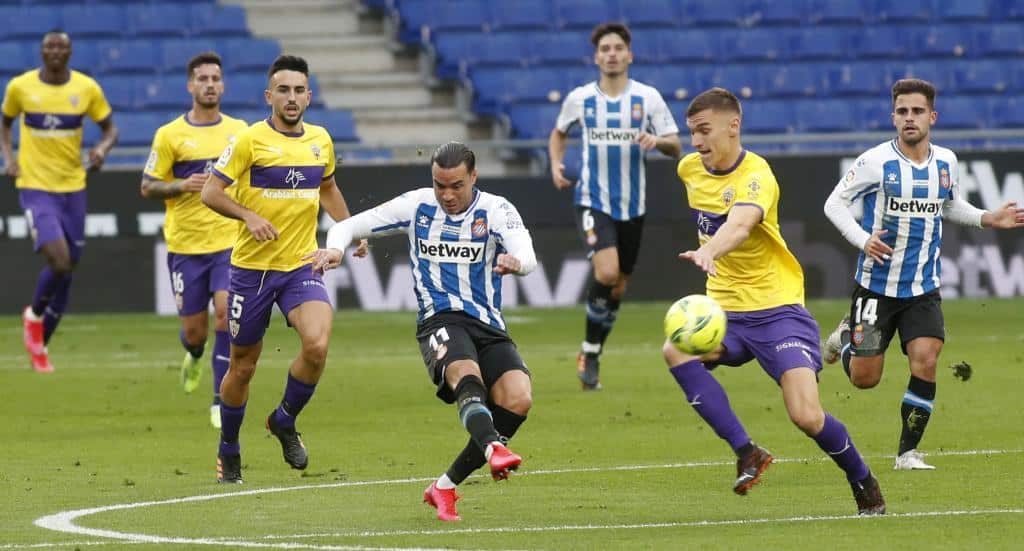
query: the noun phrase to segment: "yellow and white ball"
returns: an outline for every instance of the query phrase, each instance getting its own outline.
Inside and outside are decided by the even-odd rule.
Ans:
[[[666,313],[664,321],[664,330],[666,337],[677,348],[686,354],[699,355],[713,351],[720,345],[726,333],[727,327],[726,314],[718,303],[706,295],[694,294],[680,299],[673,304]]]

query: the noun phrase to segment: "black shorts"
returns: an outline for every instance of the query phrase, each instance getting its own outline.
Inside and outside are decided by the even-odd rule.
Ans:
[[[428,374],[437,388],[436,395],[447,403],[454,403],[456,397],[452,388],[445,382],[444,373],[448,365],[459,360],[472,360],[479,365],[485,386],[489,390],[505,372],[519,370],[531,374],[519,355],[515,344],[505,332],[482,322],[464,313],[451,311],[437,314],[429,318],[418,326],[416,335]]]
[[[850,314],[851,340],[851,353],[855,356],[874,356],[884,353],[896,331],[899,330],[902,352],[906,354],[906,344],[917,337],[933,337],[945,341],[944,322],[939,291],[935,290],[918,296],[907,298],[896,298],[878,294],[858,285],[853,292]]]
[[[644,216],[623,221],[614,220],[606,213],[586,207],[577,206],[577,223],[589,260],[597,251],[610,247],[616,247],[618,252],[619,268],[620,272],[628,275],[633,272],[638,257],[643,230]]]

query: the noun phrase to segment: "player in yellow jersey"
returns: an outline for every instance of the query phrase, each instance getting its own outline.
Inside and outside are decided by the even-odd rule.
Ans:
[[[212,297],[215,313],[215,342],[211,360],[213,376],[213,403],[210,408],[210,422],[216,428],[220,428],[220,383],[228,368],[230,349],[227,318],[228,277],[231,249],[239,229],[239,222],[219,215],[201,203],[200,193],[212,166],[232,137],[247,126],[244,122],[221,113],[220,104],[224,89],[221,59],[216,53],[206,52],[193,57],[187,65],[187,88],[193,99],[191,110],[158,129],[142,176],[141,193],[145,197],[164,201],[166,208],[164,234],[168,249],[167,262],[176,304],[181,321],[180,339],[186,351],[181,370],[181,379],[186,394],[198,387],[202,372],[199,360],[203,353],[208,333],[208,307]]]
[[[320,204],[336,222],[350,217],[348,207],[335,181],[335,156],[332,140],[325,129],[303,122],[303,114],[311,99],[307,62],[299,57],[281,56],[271,65],[266,101],[272,108],[271,116],[238,133],[219,157],[202,191],[202,201],[214,211],[244,223],[232,250],[228,309],[229,331],[231,340],[230,367],[221,384],[221,436],[218,454],[218,482],[242,483],[238,434],[244,417],[249,388],[262,347],[262,340],[275,302],[302,341],[300,354],[291,364],[282,402],[267,418],[267,427],[282,444],[285,461],[295,469],[305,469],[308,463],[307,452],[295,428],[295,418],[311,398],[324,369],[333,312],[321,275],[303,257],[317,249],[316,232]],[[225,193],[233,185],[236,199]]]
[[[700,247],[678,255],[708,273],[707,294],[719,302],[728,315],[728,331],[718,350],[700,357],[686,355],[667,340],[663,347],[664,358],[691,406],[738,455],[735,493],[745,495],[773,460],[771,455],[753,442],[731,408],[723,388],[708,371],[718,365],[738,366],[755,359],[780,387],[789,418],[845,471],[861,515],[885,514],[885,503],[877,482],[853,444],[844,425],[821,408],[816,375],[821,368],[818,324],[804,307],[803,270],[782,239],[778,222],[779,186],[766,160],[742,148],[740,137],[742,111],[738,99],[726,89],[713,88],[696,96],[687,109],[686,120],[695,152],[684,157],[677,166],[697,227]]]
[[[41,54],[43,64],[12,79],[7,85],[2,104],[2,152],[6,175],[15,177],[20,201],[33,237],[35,251],[43,254],[47,264],[40,274],[32,303],[23,310],[24,344],[31,357],[33,368],[39,372],[52,372],[47,346],[68,304],[73,269],[81,258],[85,242],[86,192],[86,169],[82,166],[81,151],[84,117],[89,117],[103,129],[100,141],[88,151],[88,171],[100,170],[119,133],[112,120],[112,111],[99,85],[91,78],[68,67],[72,51],[70,36],[60,30],[53,30],[43,36]],[[16,160],[12,150],[12,123],[21,114],[19,152]]]

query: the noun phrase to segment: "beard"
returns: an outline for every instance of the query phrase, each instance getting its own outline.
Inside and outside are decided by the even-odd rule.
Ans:
[[[916,135],[912,136],[908,136],[902,131],[900,136],[901,140],[907,145],[914,146],[928,138],[928,133],[922,132],[919,129]]]
[[[278,114],[282,121],[290,125],[294,125],[301,121],[304,111],[305,110],[299,109],[296,115],[292,116],[282,109]]]
[[[211,101],[206,100],[204,96],[195,97],[195,101],[200,107],[208,109],[218,107],[220,104],[220,96]]]

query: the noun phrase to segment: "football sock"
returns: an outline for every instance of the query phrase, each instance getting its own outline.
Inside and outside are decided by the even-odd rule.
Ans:
[[[826,412],[823,429],[812,438],[846,474],[848,481],[852,483],[865,479],[869,475],[869,470],[853,443],[845,426],[839,421]]]
[[[850,330],[842,331],[840,340],[842,345],[840,356],[843,368],[848,378],[850,378],[850,364],[852,355],[851,348],[851,343]]]
[[[220,387],[224,376],[228,371],[230,359],[230,343],[228,331],[215,331],[215,339],[214,348],[211,361],[213,376],[213,391],[215,399],[219,401]]]
[[[312,397],[316,387],[316,383],[312,384],[304,383],[298,380],[289,372],[283,399],[273,413],[275,423],[279,426],[290,428],[294,428],[295,424],[295,419]]]
[[[187,341],[184,329],[179,329],[179,340],[184,348],[194,359],[198,360],[203,355],[205,346],[205,340],[203,343],[196,345],[192,345]]]
[[[712,428],[718,436],[727,441],[735,452],[744,446],[750,444],[751,439],[731,408],[727,395],[719,383],[708,371],[700,360],[697,359],[672,367],[670,371],[684,392],[687,400],[694,409]]]
[[[221,403],[220,412],[222,424],[219,451],[219,455],[232,455],[240,453],[240,446],[238,440],[241,425],[245,414],[246,404],[236,407]]]
[[[435,487],[442,490],[454,489],[458,485],[451,480],[447,474],[442,474],[435,483]]]
[[[487,392],[482,380],[477,375],[466,375],[458,383],[455,388],[456,402],[461,422],[481,451],[485,450],[490,443],[498,440],[498,435],[495,429],[491,413],[485,404]]]
[[[610,330],[609,315],[610,311],[609,306],[610,297],[613,287],[602,284],[592,277],[589,285],[586,308],[585,342],[599,345]]]
[[[448,488],[453,488],[464,480],[473,472],[483,466],[486,462],[484,454],[471,438],[462,451],[453,462],[436,486],[441,489],[446,489],[440,482],[445,481],[451,484]],[[527,418],[496,405],[491,404],[491,411],[495,428],[499,434],[499,438],[503,443],[507,443]]]
[[[62,276],[58,276],[47,266],[42,269],[39,275],[31,306],[31,310],[35,316],[40,317],[44,314],[46,307],[52,300],[60,279],[64,279]]]
[[[933,404],[936,392],[936,383],[926,381],[911,375],[907,390],[904,395],[901,407],[902,430],[899,442],[898,455],[901,455],[907,451],[916,448],[922,438],[933,408]]]
[[[69,274],[63,277],[54,276],[55,280],[53,287],[53,294],[43,311],[43,330],[44,344],[48,344],[51,337],[55,331],[69,302],[70,289],[73,277]]]
[[[602,332],[600,336],[600,344],[603,346],[611,331],[617,318],[621,301],[615,299],[609,298],[607,305],[608,305],[608,312],[607,317],[602,327]]]

